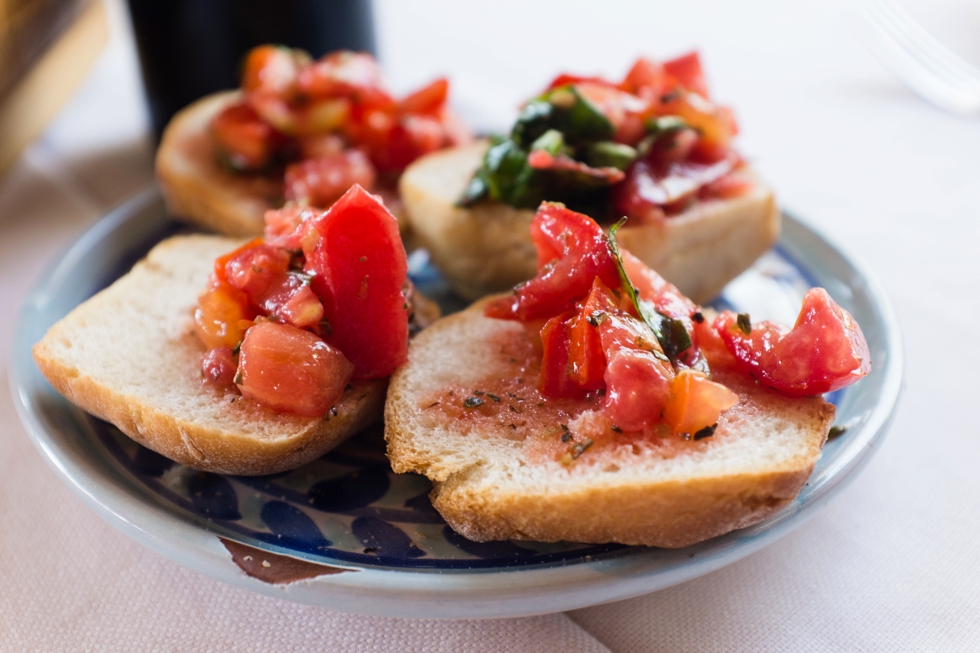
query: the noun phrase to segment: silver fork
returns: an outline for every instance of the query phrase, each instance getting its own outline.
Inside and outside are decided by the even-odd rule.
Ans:
[[[871,28],[871,38],[865,39],[867,44],[881,62],[914,92],[927,101],[948,111],[958,114],[972,116],[980,115],[980,71],[953,53],[913,20],[908,14],[891,0],[866,0],[860,8]]]

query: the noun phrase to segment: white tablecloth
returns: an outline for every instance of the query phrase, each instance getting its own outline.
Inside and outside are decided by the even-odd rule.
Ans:
[[[93,515],[59,481],[32,446],[15,413],[5,375],[0,382],[0,651],[614,651],[980,651],[980,429],[977,425],[980,305],[980,121],[947,116],[916,98],[891,77],[860,44],[860,20],[844,2],[648,2],[481,3],[382,0],[376,3],[381,56],[392,85],[403,90],[443,72],[452,76],[461,106],[482,126],[500,126],[511,118],[514,106],[560,70],[621,75],[639,52],[663,57],[700,45],[715,96],[736,106],[742,125],[741,147],[778,190],[782,204],[864,258],[883,281],[901,320],[906,349],[906,386],[890,435],[869,465],[826,509],[792,534],[741,562],[697,580],[638,599],[556,615],[503,621],[435,622],[362,617],[293,604],[248,593],[191,572],[135,544]],[[41,138],[0,181],[0,359],[6,367],[16,309],[53,256],[114,204],[151,180],[150,153],[134,55],[122,8],[110,2],[114,38],[81,90]],[[979,64],[980,6],[974,3],[913,4],[914,14]]]

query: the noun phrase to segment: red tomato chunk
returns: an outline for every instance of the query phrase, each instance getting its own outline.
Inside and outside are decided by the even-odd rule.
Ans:
[[[610,240],[593,220],[557,204],[543,203],[531,224],[531,233],[538,253],[539,273],[534,279],[516,288],[513,295],[492,300],[485,308],[486,316],[521,321],[530,329],[541,323],[542,358],[537,390],[547,398],[584,400],[604,395],[602,414],[621,431],[646,431],[654,427],[695,441],[712,434],[719,417],[738,402],[737,394],[710,380],[710,366],[746,372],[770,386],[790,394],[815,395],[841,388],[864,376],[871,369],[868,347],[857,323],[820,288],[808,292],[793,330],[768,322],[749,326],[747,317],[723,312],[711,326],[699,308],[676,288],[624,249],[617,258]],[[691,343],[680,337],[685,331]],[[630,288],[638,295],[635,303]]]
[[[250,398],[275,411],[314,417],[323,416],[340,398],[355,368],[341,352],[311,333],[291,326],[262,321],[249,329],[241,346],[239,367],[240,379],[238,386],[244,397]]]
[[[305,415],[321,415],[332,405],[350,379],[385,378],[407,359],[408,336],[407,259],[395,219],[377,197],[355,185],[326,212],[292,206],[266,214],[268,243],[258,238],[217,259],[207,292],[200,296],[195,315],[195,332],[209,350],[201,366],[205,380],[216,385],[230,385],[238,368],[241,394],[275,410]]]
[[[871,368],[870,352],[865,338],[859,326],[848,312],[836,304],[823,288],[813,288],[805,295],[801,311],[793,328],[788,331],[769,322],[753,325],[748,335],[739,327],[737,316],[727,311],[718,317],[715,327],[730,352],[735,356],[741,368],[765,384],[787,393],[797,395],[817,395],[840,389],[867,375]]]

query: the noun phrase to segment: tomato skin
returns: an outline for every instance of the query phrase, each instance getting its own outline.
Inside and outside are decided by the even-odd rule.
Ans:
[[[705,428],[716,424],[721,414],[738,403],[738,395],[722,385],[708,380],[704,374],[690,370],[682,370],[670,381],[670,398],[663,412],[663,420],[675,434],[683,433],[692,435]]]
[[[217,146],[227,154],[230,162],[237,169],[245,171],[261,170],[267,167],[278,153],[284,141],[281,135],[271,126],[262,120],[256,112],[248,104],[235,104],[225,108],[212,121],[210,127],[211,133]]]
[[[670,397],[670,373],[649,351],[623,348],[609,358],[605,373],[606,393],[604,412],[616,425],[625,430],[638,431],[657,422]]]
[[[339,198],[354,184],[358,184],[367,189],[372,189],[375,183],[376,174],[373,166],[364,154],[357,150],[347,150],[340,153],[328,155],[291,164],[286,168],[284,186],[286,200],[291,201],[302,201],[313,206],[326,208]]]
[[[323,307],[319,299],[312,290],[308,282],[297,275],[283,272],[272,280],[264,292],[253,300],[266,315],[274,317],[298,328],[317,328],[323,316]]]
[[[199,297],[198,306],[194,311],[195,333],[208,349],[219,347],[235,347],[240,343],[246,330],[255,314],[249,307],[248,299],[246,295],[226,282],[214,279],[210,285],[209,290]]]
[[[247,244],[227,257],[221,257],[224,261],[224,276],[228,283],[246,294],[253,302],[268,289],[274,279],[288,270],[291,258],[288,252],[280,248],[273,247],[258,240]]]
[[[369,54],[344,51],[331,53],[303,68],[298,74],[297,85],[298,91],[308,97],[316,99],[339,97],[349,97],[358,103],[388,109],[395,108],[395,102],[382,87],[381,71],[376,61]]]
[[[682,87],[697,94],[706,99],[709,97],[706,81],[698,51],[692,51],[663,63],[664,71]]]
[[[241,346],[239,366],[241,381],[238,386],[243,396],[254,400],[275,411],[321,418],[342,395],[353,371],[353,365],[339,351],[311,333],[291,326],[262,321],[249,329]]]
[[[570,355],[570,335],[571,325],[575,318],[574,310],[549,319],[540,332],[543,350],[541,368],[538,385],[538,389],[542,395],[551,398],[583,398],[587,391],[576,383],[569,375]]]
[[[870,354],[866,340],[860,328],[847,311],[836,304],[823,288],[813,288],[805,294],[800,314],[793,328],[789,331],[767,322],[752,326],[751,334],[745,335],[736,324],[736,316],[730,312],[721,313],[715,323],[715,328],[743,370],[749,372],[762,383],[789,394],[805,396],[824,394],[847,386],[868,374],[871,368]]]
[[[662,94],[666,81],[666,71],[663,64],[652,61],[641,56],[631,68],[622,82],[621,87],[628,92],[644,97],[657,97]]]
[[[264,45],[252,49],[248,54],[244,63],[241,85],[246,94],[261,91],[284,95],[292,91],[297,79],[299,68],[299,64],[292,50],[283,47],[268,45]]]
[[[577,300],[587,295],[596,276],[609,288],[619,288],[620,282],[617,269],[602,230],[591,218],[554,203],[542,203],[531,224],[531,236],[538,254],[538,275],[515,290],[515,295],[490,302],[484,312],[490,317],[523,321],[551,317],[572,308]]]
[[[449,82],[445,77],[437,79],[420,89],[403,98],[399,104],[400,111],[407,114],[432,113],[437,111],[445,105],[448,96]]]
[[[327,211],[313,220],[312,226],[320,237],[313,250],[307,253],[307,269],[314,272],[313,289],[323,302],[325,318],[332,329],[325,339],[340,350],[355,366],[354,379],[370,379],[386,377],[407,359],[408,327],[407,305],[402,292],[407,272],[407,259],[396,220],[377,197],[355,185]]]

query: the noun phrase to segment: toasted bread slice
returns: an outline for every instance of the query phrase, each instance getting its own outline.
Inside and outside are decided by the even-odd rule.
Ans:
[[[433,260],[456,291],[468,299],[506,290],[536,275],[536,256],[528,228],[535,211],[515,209],[499,202],[485,201],[467,209],[455,206],[487,149],[486,140],[426,155],[414,163],[403,173],[399,188],[416,242],[429,250]],[[777,240],[781,220],[772,191],[747,168],[739,173],[755,181],[755,189],[735,199],[700,201],[679,215],[668,218],[663,224],[624,227],[618,234],[619,242],[699,304],[715,298],[727,282],[743,271]]]
[[[602,419],[583,402],[549,408],[534,391],[537,378],[530,341],[521,323],[484,318],[480,302],[463,312],[441,319],[411,343],[408,362],[391,378],[385,412],[388,455],[395,472],[420,472],[433,481],[432,503],[453,529],[472,540],[526,539],[682,547],[761,521],[792,501],[813,470],[834,417],[835,407],[819,398],[792,398],[764,389],[738,373],[716,373],[714,379],[731,387],[741,397],[738,405],[723,414],[713,436],[698,441],[620,433],[612,429],[589,446],[582,437]]]
[[[33,350],[40,371],[57,390],[86,411],[112,423],[134,440],[180,463],[205,471],[250,475],[274,473],[299,466],[317,457],[381,417],[387,379],[351,383],[332,411],[322,419],[276,413],[238,395],[219,391],[202,383],[201,365],[205,349],[192,330],[192,313],[200,293],[204,291],[215,258],[237,247],[242,241],[215,236],[195,235],[170,238],[158,245],[125,276],[78,307],[51,328]]]
[[[156,157],[157,178],[170,212],[174,215],[206,229],[231,236],[260,236],[263,232],[265,211],[282,206],[283,200],[282,175],[244,174],[227,170],[219,164],[210,130],[211,120],[226,107],[240,100],[240,92],[231,91],[210,95],[193,103],[178,113],[165,129]]]
[[[210,131],[211,120],[226,107],[241,100],[241,92],[229,91],[210,95],[195,102],[179,112],[165,129],[156,157],[157,179],[171,214],[207,230],[231,236],[262,236],[265,225],[265,211],[283,206],[283,171],[279,170],[266,174],[233,172],[220,165]],[[403,240],[409,242],[408,223],[401,201],[393,189],[378,189],[373,191],[382,196],[385,204],[398,221]]]

